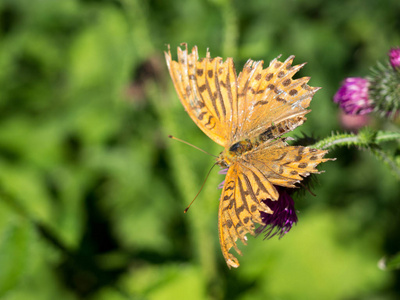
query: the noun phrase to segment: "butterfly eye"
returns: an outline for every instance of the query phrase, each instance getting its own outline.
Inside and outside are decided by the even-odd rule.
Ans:
[[[238,142],[234,144],[229,148],[229,151],[234,152],[236,152],[241,146],[240,142]]]
[[[229,148],[229,151],[234,152],[237,154],[241,154],[252,149],[253,146],[251,141],[248,139],[241,141],[234,144]]]

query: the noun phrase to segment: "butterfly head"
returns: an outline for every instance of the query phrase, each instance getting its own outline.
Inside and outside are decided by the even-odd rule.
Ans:
[[[227,151],[224,151],[220,153],[216,160],[216,164],[217,164],[223,168],[229,168],[229,167],[231,163],[231,159],[230,161],[228,157],[227,159],[225,152]]]
[[[231,147],[229,148],[225,148],[225,150],[219,154],[218,158],[216,160],[218,165],[224,168],[229,168],[230,165],[235,161],[237,154],[235,151],[232,151]]]
[[[222,152],[220,154],[217,159],[217,164],[224,168],[229,167],[232,163],[234,161],[238,158],[243,154],[252,149],[254,145],[253,144],[251,140],[247,139],[235,143],[228,148],[227,148]]]

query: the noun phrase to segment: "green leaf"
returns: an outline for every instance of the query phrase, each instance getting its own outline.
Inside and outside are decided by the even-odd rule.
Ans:
[[[13,223],[3,224],[7,228],[1,228],[0,235],[0,298],[17,286],[21,282],[28,270],[31,249],[34,231],[30,223],[19,218],[16,218]]]
[[[155,300],[160,299],[205,299],[205,280],[200,268],[183,264],[181,265],[166,265],[159,267],[157,266],[147,265],[132,271],[131,273],[124,277],[122,287],[131,295],[139,298],[143,297],[147,299]]]
[[[252,240],[252,246],[245,250],[248,253],[243,256],[239,275],[242,281],[247,281],[260,287],[244,298],[239,295],[238,299],[352,299],[364,293],[370,293],[382,284],[390,279],[391,274],[380,271],[376,266],[380,241],[376,231],[371,230],[367,233],[359,236],[355,239],[350,239],[347,230],[357,222],[350,218],[351,214],[340,215],[332,211],[328,212],[317,209],[301,215],[301,221],[288,235],[281,239],[273,239],[266,241],[259,239]],[[288,283],[290,283],[290,288],[284,288]],[[372,246],[372,240],[377,244]],[[257,257],[257,263],[253,262]]]

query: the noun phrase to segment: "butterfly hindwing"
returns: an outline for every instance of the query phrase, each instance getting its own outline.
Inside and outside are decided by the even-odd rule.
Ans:
[[[237,163],[229,168],[225,181],[220,200],[218,225],[219,229],[219,237],[222,251],[225,259],[229,267],[239,267],[237,259],[228,251],[233,247],[239,255],[241,253],[236,242],[239,238],[245,245],[247,240],[246,233],[254,234],[255,227],[254,223],[262,224],[260,212],[272,213],[271,209],[260,200],[267,199],[277,200],[278,194],[276,190],[264,175],[253,166],[248,166]]]
[[[308,176],[312,173],[316,173],[320,172],[316,168],[318,164],[330,160],[322,157],[329,151],[325,150],[320,150],[302,146],[288,146],[281,138],[261,145],[252,151],[246,154],[243,159],[256,168],[274,185],[277,185],[287,187],[295,187],[295,183],[301,181],[304,177]]]

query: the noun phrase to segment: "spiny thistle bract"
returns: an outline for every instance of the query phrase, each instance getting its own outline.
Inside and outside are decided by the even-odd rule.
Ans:
[[[368,79],[370,83],[369,94],[374,103],[374,111],[378,112],[382,117],[387,117],[394,118],[397,114],[400,108],[400,71],[394,68],[388,64],[386,66],[382,64],[378,64],[375,68],[372,69],[372,75]]]

